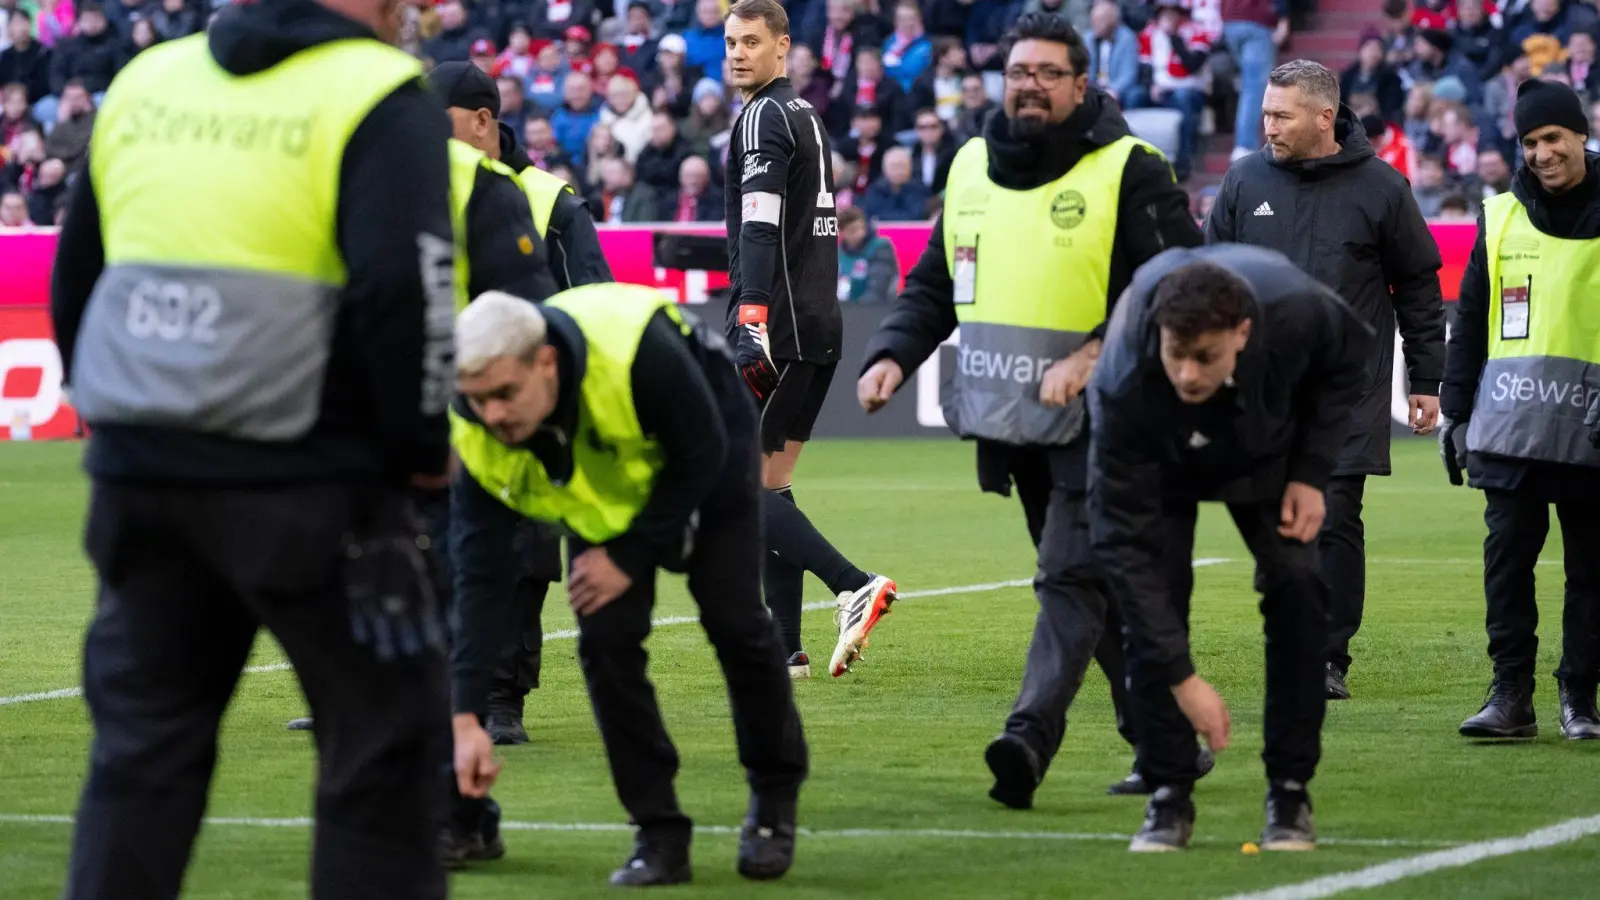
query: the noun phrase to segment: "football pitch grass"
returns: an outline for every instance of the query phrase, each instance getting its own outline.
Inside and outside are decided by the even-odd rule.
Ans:
[[[1196,842],[1186,854],[1129,855],[1125,840],[1142,819],[1142,799],[1108,797],[1103,789],[1126,773],[1131,756],[1114,731],[1105,679],[1094,670],[1070,715],[1066,740],[1029,812],[1009,811],[990,801],[982,748],[1001,727],[1016,691],[1037,606],[1028,587],[1033,558],[1017,501],[977,492],[970,444],[929,442],[819,442],[807,451],[796,478],[796,497],[827,535],[862,567],[894,576],[906,597],[875,632],[864,662],[840,680],[825,675],[836,633],[829,610],[808,612],[804,629],[816,676],[795,686],[811,750],[812,775],[801,796],[801,835],[795,867],[780,883],[748,883],[734,873],[735,833],[746,799],[720,674],[678,577],[664,577],[649,670],[683,763],[677,788],[696,825],[694,885],[660,893],[711,898],[1177,898],[1362,896],[1375,898],[1600,897],[1600,743],[1568,743],[1560,738],[1552,672],[1559,652],[1561,540],[1552,534],[1538,577],[1545,622],[1536,699],[1542,734],[1535,740],[1498,746],[1459,738],[1455,727],[1479,707],[1488,677],[1481,592],[1482,494],[1448,486],[1430,440],[1398,443],[1394,476],[1367,482],[1368,602],[1350,679],[1354,700],[1329,705],[1322,766],[1311,788],[1321,846],[1312,854],[1241,854],[1262,828],[1262,637],[1248,554],[1220,507],[1202,511],[1193,620],[1196,665],[1231,704],[1236,741],[1198,788]],[[94,583],[79,545],[86,494],[77,445],[0,445],[0,898],[38,900],[59,896],[90,735],[85,708],[74,691]],[[529,745],[499,749],[508,857],[453,876],[452,896],[465,898],[614,897],[605,877],[631,849],[574,658],[571,616],[558,589],[546,607],[543,685],[528,700]],[[304,897],[313,768],[310,740],[282,726],[304,709],[292,672],[276,668],[244,675],[224,727],[206,827],[197,845],[184,896],[238,900]],[[263,634],[251,665],[281,664],[281,651]],[[807,580],[807,601],[828,602],[821,584]]]

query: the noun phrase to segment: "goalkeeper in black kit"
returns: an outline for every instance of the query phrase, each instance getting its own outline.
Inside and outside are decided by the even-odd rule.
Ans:
[[[840,356],[843,326],[837,302],[837,221],[832,192],[831,151],[817,111],[797,94],[784,73],[790,42],[788,17],[777,0],[740,0],[731,7],[724,31],[732,84],[739,89],[746,103],[732,130],[727,165],[727,220],[732,290],[728,327],[739,370],[762,406],[763,485],[774,495],[763,509],[769,555],[764,577],[766,601],[782,633],[791,678],[810,677],[810,663],[800,641],[803,576],[808,570],[822,579],[839,599],[836,619],[840,632],[829,670],[837,678],[858,659],[870,632],[895,599],[896,584],[885,576],[863,572],[837,551],[798,508],[791,486],[793,470],[824,402]]]

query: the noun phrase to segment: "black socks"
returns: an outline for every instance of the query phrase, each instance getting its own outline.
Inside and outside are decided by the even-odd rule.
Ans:
[[[764,514],[767,546],[769,550],[764,581],[767,604],[782,633],[786,654],[791,655],[801,649],[800,628],[804,573],[809,571],[825,582],[833,594],[859,590],[869,582],[869,577],[838,552],[818,531],[796,504],[791,487],[770,491],[784,502],[765,503]]]

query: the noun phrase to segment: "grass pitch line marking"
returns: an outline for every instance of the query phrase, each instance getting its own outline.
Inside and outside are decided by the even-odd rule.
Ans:
[[[886,829],[870,828],[814,829],[802,827],[797,830],[801,836],[816,838],[866,838],[1084,842],[1107,842],[1126,843],[1131,838],[1129,834],[1034,831],[993,831],[958,829]],[[571,823],[504,821],[499,826],[504,831],[571,833],[633,833],[633,827],[624,823]],[[205,819],[205,825],[268,828],[309,828],[314,820],[305,817],[289,818],[215,817]],[[1328,845],[1413,848],[1437,846],[1460,847],[1460,842],[1399,839],[1348,839],[1326,838],[1319,842]],[[75,817],[63,815],[0,815],[0,824],[72,825]],[[737,835],[741,831],[737,826],[713,825],[696,825],[694,831],[700,835]],[[1196,838],[1195,843],[1227,844],[1229,840],[1221,838]]]
[[[1549,848],[1573,842],[1600,833],[1600,815],[1568,820],[1518,836],[1467,844],[1448,849],[1401,859],[1357,870],[1325,876],[1300,883],[1252,893],[1232,895],[1224,900],[1314,900],[1352,891],[1381,887],[1398,881],[1442,870],[1462,867],[1487,859]]]
[[[958,586],[899,593],[900,600],[986,592],[1010,588],[1031,586],[1032,578]],[[43,692],[4,697],[0,697],[0,706],[82,697],[82,687],[75,687]],[[698,616],[673,616],[652,620],[652,628],[666,627],[698,623]],[[247,667],[245,673],[262,673],[288,670],[292,667],[287,662]],[[543,634],[543,640],[560,640],[577,638],[577,629],[564,629]],[[1231,562],[1228,558],[1197,558],[1193,564],[1196,568]],[[804,605],[803,609],[811,611],[834,608],[835,602],[823,601]]]

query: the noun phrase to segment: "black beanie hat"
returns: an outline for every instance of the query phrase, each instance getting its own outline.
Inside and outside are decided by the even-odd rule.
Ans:
[[[1380,115],[1367,115],[1360,118],[1363,130],[1370,140],[1375,140],[1387,132],[1388,126],[1385,120]]]
[[[1518,89],[1513,115],[1516,131],[1519,139],[1534,130],[1551,125],[1560,126],[1581,135],[1589,136],[1590,125],[1580,98],[1572,88],[1558,82],[1543,81],[1535,78],[1524,82]]]

